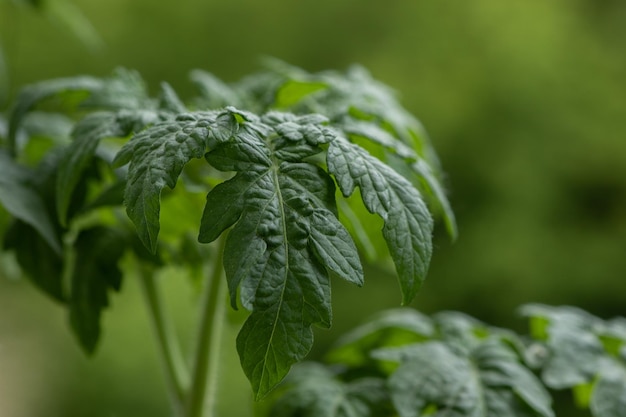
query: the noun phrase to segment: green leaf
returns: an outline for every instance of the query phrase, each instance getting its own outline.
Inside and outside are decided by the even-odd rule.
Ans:
[[[40,82],[26,87],[22,89],[12,109],[10,118],[9,127],[8,139],[10,147],[15,148],[17,131],[22,122],[23,117],[40,102],[48,98],[72,95],[76,95],[76,93],[83,93],[80,98],[82,100],[87,95],[102,88],[104,82],[96,78],[84,76],[80,77],[64,78]]]
[[[328,88],[327,84],[320,82],[313,82],[293,80],[289,80],[280,87],[276,93],[274,106],[278,108],[285,108],[290,107],[300,102],[304,98],[315,92]]]
[[[40,234],[51,249],[58,253],[61,252],[60,240],[46,208],[43,199],[32,184],[35,174],[27,168],[20,165],[12,159],[4,152],[0,151],[0,202],[6,209],[10,213],[16,218],[21,220],[30,225]]]
[[[59,168],[56,185],[56,204],[58,217],[61,224],[65,225],[67,220],[67,212],[73,192],[84,172],[90,165],[100,141],[106,138],[125,137],[134,132],[141,131],[145,126],[168,119],[167,114],[148,110],[131,111],[124,110],[116,113],[108,112],[96,112],[90,114],[75,125],[72,134],[74,140],[67,148]]]
[[[161,91],[159,97],[159,102],[158,107],[163,110],[174,113],[182,113],[187,111],[185,106],[171,86],[167,83],[163,82],[161,85]]]
[[[376,378],[364,378],[351,381],[347,383],[340,380],[327,368],[317,363],[303,363],[293,369],[285,381],[285,387],[280,398],[272,405],[270,416],[277,417],[374,417],[388,416],[392,414],[389,397],[384,380]]]
[[[623,363],[620,365],[613,363],[605,366],[598,381],[594,384],[594,388],[591,400],[590,408],[594,417],[626,417],[626,368]]]
[[[432,251],[432,237],[433,221],[418,191],[403,177],[361,148],[345,140],[339,138],[329,144],[327,158],[329,171],[334,175],[344,196],[350,196],[358,185],[360,189],[363,201],[369,212],[377,214],[384,220],[383,235],[386,241],[397,270],[401,288],[403,304],[407,304],[413,299],[426,275]]]
[[[44,239],[38,231],[28,224],[21,221],[16,221],[9,228],[4,237],[4,248],[8,250],[14,250],[20,267],[31,281],[34,284],[45,293],[58,301],[64,302],[66,298],[63,286],[63,260],[58,252],[52,249],[48,242]]]
[[[208,196],[200,233],[200,241],[214,239],[227,228],[235,224],[227,239],[224,257],[224,263],[232,301],[240,288],[240,299],[243,306],[253,311],[236,339],[243,369],[251,382],[257,398],[262,398],[283,378],[293,364],[303,359],[310,349],[313,339],[311,324],[329,327],[331,318],[328,269],[347,280],[361,285],[363,273],[354,243],[335,216],[334,183],[325,171],[303,159],[320,152],[319,143],[331,139],[306,127],[310,119],[293,119],[287,123],[302,122],[302,135],[293,135],[297,128],[283,129],[286,117],[274,115],[265,119],[267,124],[252,119],[240,122],[244,128],[249,123],[258,127],[244,129],[245,135],[236,134],[231,141],[220,144],[205,157],[210,164],[223,171],[238,171],[234,178],[211,191]]]
[[[201,103],[204,108],[215,109],[230,106],[240,106],[242,101],[237,92],[232,88],[208,72],[201,70],[195,70],[191,72],[190,77],[192,81],[200,91],[201,97]]]
[[[521,307],[521,313],[531,318],[531,323],[539,319],[545,320],[548,324],[538,336],[546,336],[545,342],[550,354],[543,364],[542,377],[547,386],[555,389],[570,388],[592,381],[597,374],[600,365],[606,356],[603,343],[595,332],[601,322],[599,319],[582,310],[571,307],[551,307],[538,304],[530,304]]]
[[[469,353],[455,350],[449,345],[439,342],[430,342],[392,349],[385,349],[375,352],[375,356],[380,359],[397,361],[401,364],[388,382],[392,400],[400,417],[419,417],[429,410],[435,416],[466,417],[521,417],[538,416],[549,417],[554,416],[549,395],[534,375],[521,364],[513,352],[495,340],[490,340],[479,345]]]
[[[194,158],[202,158],[210,144],[229,138],[233,127],[232,122],[224,123],[220,117],[235,118],[230,112],[219,114],[215,113],[191,113],[178,116],[175,120],[160,122],[134,136],[119,152],[113,163],[118,166],[130,162],[127,178],[127,187],[125,193],[126,212],[135,225],[141,241],[152,253],[156,252],[159,229],[160,199],[162,189],[166,186],[173,189],[185,164]]]
[[[444,189],[434,170],[426,160],[418,155],[414,149],[397,138],[390,132],[373,121],[355,120],[349,117],[344,119],[340,125],[342,130],[353,140],[364,138],[390,151],[406,163],[410,173],[420,182],[431,203],[435,205],[435,212],[441,212],[448,232],[452,239],[456,238],[458,233],[454,214]],[[407,176],[410,181],[411,176]]]
[[[371,352],[378,348],[399,346],[425,340],[434,336],[435,328],[429,318],[410,308],[387,310],[375,316],[362,325],[343,335],[327,355],[327,359],[331,362],[349,366],[361,366],[370,361]]]
[[[117,264],[125,251],[126,243],[124,236],[114,230],[101,226],[89,229],[81,231],[74,244],[76,255],[76,263],[72,271],[70,296],[69,301],[70,323],[72,328],[79,340],[81,345],[87,353],[93,353],[97,345],[101,330],[100,321],[101,313],[109,304],[109,290],[120,291],[123,274]]]

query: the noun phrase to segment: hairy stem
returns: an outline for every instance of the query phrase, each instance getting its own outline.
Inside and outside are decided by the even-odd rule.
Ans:
[[[204,289],[201,307],[201,313],[196,343],[195,359],[193,365],[193,376],[187,404],[187,412],[186,417],[214,417],[215,400],[217,385],[219,354],[224,319],[225,301],[225,282],[222,258],[224,249],[225,237],[221,237],[219,243],[219,250],[212,266],[212,271]]]
[[[140,281],[159,351],[159,355],[164,368],[167,387],[175,416],[182,417],[184,409],[185,388],[189,379],[188,372],[183,359],[178,342],[173,331],[173,328],[165,311],[161,296],[156,285],[153,269],[141,264],[140,271]]]

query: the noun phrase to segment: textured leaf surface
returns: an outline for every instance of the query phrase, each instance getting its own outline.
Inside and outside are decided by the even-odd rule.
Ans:
[[[209,147],[219,142],[230,138],[236,125],[234,113],[227,111],[220,113],[201,112],[180,115],[176,119],[158,123],[134,136],[119,152],[114,163],[120,165],[130,162],[127,179],[127,187],[125,193],[125,202],[128,215],[135,225],[141,241],[152,252],[156,252],[159,229],[160,203],[161,190],[166,186],[174,188],[183,168],[191,159],[202,158]]]
[[[431,415],[439,417],[460,417],[464,416],[483,417],[553,416],[550,397],[543,387],[530,371],[523,367],[513,352],[497,342],[490,341],[480,345],[467,354],[441,342],[430,342],[393,349],[384,349],[375,353],[379,359],[399,361],[400,365],[394,374],[388,379],[393,402],[400,417],[419,417],[428,411]]]
[[[206,156],[209,163],[220,170],[237,172],[234,178],[219,186],[209,193],[200,231],[200,241],[211,241],[235,222],[226,242],[224,263],[233,304],[239,287],[241,303],[252,312],[238,336],[237,345],[243,367],[254,388],[257,398],[263,397],[283,378],[293,364],[303,359],[311,347],[313,339],[311,324],[329,327],[331,318],[328,269],[353,283],[362,284],[363,274],[354,243],[335,215],[334,182],[321,168],[302,160],[321,151],[317,146],[330,138],[308,124],[311,120],[273,114],[261,121],[250,118],[240,123],[246,133],[220,145]]]
[[[433,224],[431,216],[418,191],[403,177],[361,148],[345,140],[338,139],[330,143],[328,151],[328,169],[335,177],[344,196],[350,196],[358,185],[364,204],[371,213],[378,214],[385,222],[383,234],[396,267],[402,291],[402,298],[404,305],[413,299],[426,275],[432,251],[431,239]]]
[[[72,133],[73,141],[67,148],[57,176],[56,191],[56,202],[59,221],[65,225],[67,218],[67,210],[70,203],[72,194],[86,168],[90,165],[100,141],[106,138],[125,137],[132,133],[140,130],[150,124],[167,119],[167,114],[149,110],[134,111],[124,110],[116,113],[110,112],[97,112],[89,115],[76,124]]]
[[[95,350],[100,334],[100,321],[101,313],[109,304],[108,294],[110,290],[120,291],[122,279],[122,273],[117,264],[125,250],[125,239],[114,230],[99,226],[81,232],[75,242],[76,254],[76,262],[71,279],[71,290],[69,300],[70,324],[85,351],[91,353]]]
[[[319,364],[311,363],[304,363],[294,368],[285,382],[286,387],[281,397],[273,406],[271,410],[271,416],[279,417],[378,417],[391,415],[389,397],[384,380],[376,378],[364,378],[351,381],[347,383],[340,380],[328,369]]]

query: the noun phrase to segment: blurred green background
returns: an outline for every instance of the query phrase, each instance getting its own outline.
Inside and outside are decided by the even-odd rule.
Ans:
[[[192,68],[203,68],[230,82],[259,68],[259,57],[273,56],[312,71],[364,64],[375,77],[397,89],[404,105],[420,118],[432,137],[443,166],[460,233],[458,241],[452,245],[440,225],[435,237],[436,247],[429,277],[414,305],[424,313],[450,309],[464,311],[492,324],[523,330],[525,324],[515,314],[518,305],[528,302],[577,305],[603,317],[626,315],[626,9],[626,2],[615,0],[437,0],[392,0],[385,2],[346,0],[254,0],[153,2],[144,0],[72,1],[87,19],[78,25],[79,38],[62,23],[63,0],[40,0],[46,15],[12,0],[0,0],[0,39],[4,56],[0,58],[0,100],[5,108],[20,86],[42,79],[80,74],[108,75],[117,65],[137,69],[155,90],[160,80],[167,80],[184,96],[193,93],[186,76]],[[168,416],[168,408],[150,332],[136,284],[130,279],[105,318],[105,336],[94,359],[85,358],[70,335],[63,310],[6,271],[0,279],[0,417],[83,417]],[[335,338],[374,310],[398,306],[401,295],[387,265],[371,265],[363,290],[336,283],[334,290],[334,328],[318,333],[312,357],[318,357]],[[224,357],[219,405],[225,416],[244,416],[253,403],[234,354],[235,325],[224,340]],[[169,271],[162,276],[183,335],[187,335],[195,294],[178,271]]]

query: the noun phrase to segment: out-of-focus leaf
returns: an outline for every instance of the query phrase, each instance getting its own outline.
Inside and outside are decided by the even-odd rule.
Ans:
[[[397,361],[401,364],[388,381],[392,399],[397,411],[401,417],[420,417],[428,410],[431,415],[439,417],[449,416],[460,417],[464,416],[481,417],[523,417],[536,416],[549,417],[554,416],[551,406],[550,396],[533,374],[522,365],[514,353],[499,342],[492,340],[481,344],[467,353],[456,350],[449,345],[439,342],[432,342],[410,345],[405,347],[382,349],[375,352],[375,356],[380,359]]]
[[[285,381],[285,386],[278,401],[273,404],[270,415],[275,417],[389,417],[393,415],[385,381],[377,378],[366,378],[354,380],[346,383],[338,379],[327,367],[314,363],[304,363],[294,368]]]
[[[114,230],[102,226],[98,226],[90,229],[81,231],[74,244],[76,253],[76,263],[72,271],[71,288],[69,299],[70,323],[84,350],[88,353],[93,353],[97,345],[101,332],[100,319],[102,310],[109,306],[109,290],[119,291],[122,283],[122,272],[117,264],[124,252],[126,247],[125,237]]]
[[[60,240],[47,210],[41,196],[32,184],[34,179],[34,172],[18,164],[5,153],[0,150],[0,202],[6,209],[10,213],[16,218],[21,220],[30,225],[40,234],[53,251],[60,253],[61,249]]]

